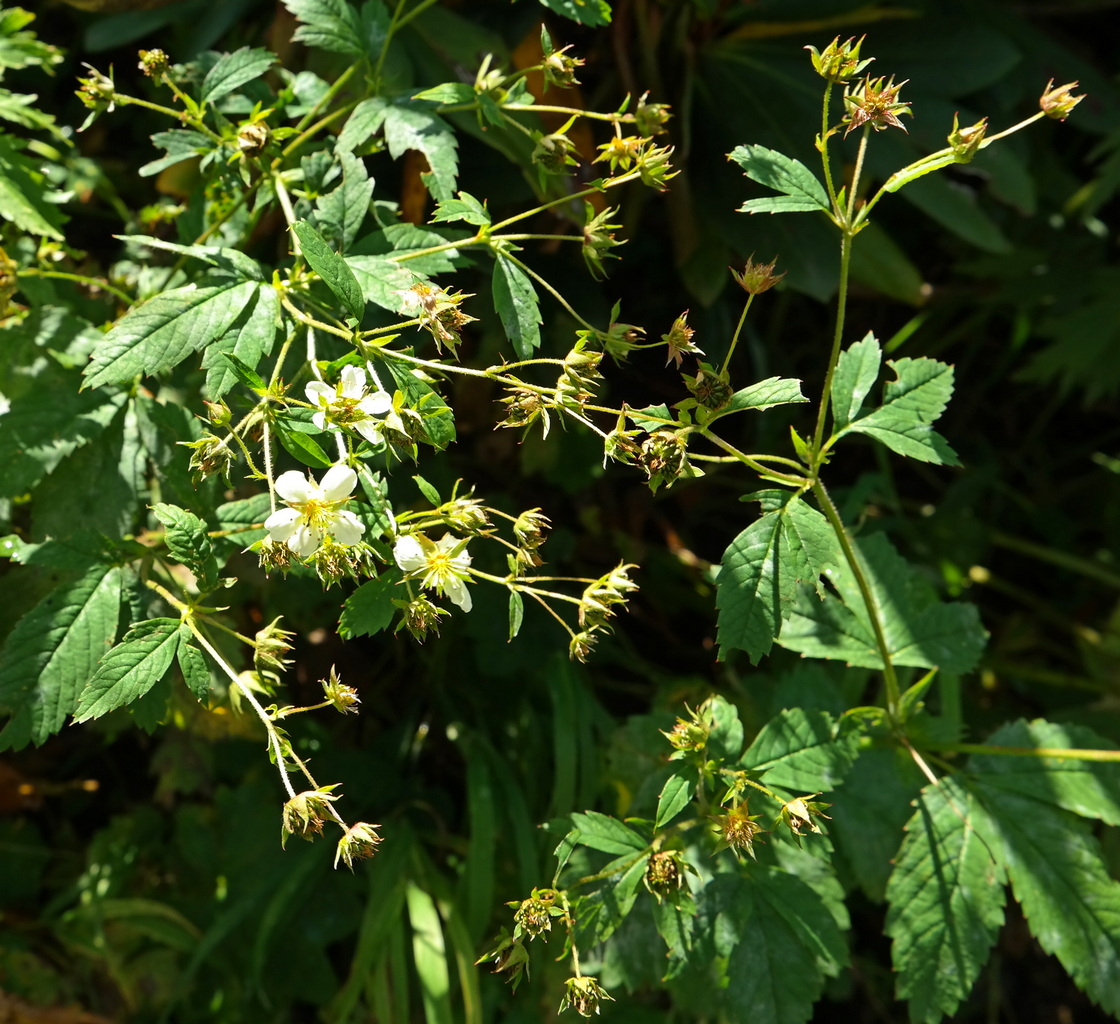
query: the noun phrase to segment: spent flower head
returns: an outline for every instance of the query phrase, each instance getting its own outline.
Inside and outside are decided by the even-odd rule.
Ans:
[[[661,731],[676,751],[683,752],[702,751],[707,744],[711,729],[711,723],[698,711],[685,706],[690,718],[686,719],[678,717],[674,726],[669,732]]]
[[[600,1002],[614,1000],[599,984],[594,977],[580,976],[570,978],[565,983],[565,993],[559,1007],[560,1011],[571,1008],[583,1017],[589,1017],[600,1012]]]
[[[90,73],[88,78],[77,78],[80,86],[77,94],[82,103],[90,109],[90,113],[78,130],[82,131],[90,125],[100,113],[111,113],[115,108],[116,91],[113,79],[113,69],[106,75],[84,61],[83,65]]]
[[[394,632],[398,632],[403,628],[407,629],[414,639],[422,643],[431,632],[439,637],[439,617],[450,616],[450,612],[433,604],[426,595],[422,594],[409,601],[394,600],[394,604],[403,610],[403,615]]]
[[[289,507],[272,513],[263,523],[272,542],[284,544],[299,558],[305,559],[314,555],[329,536],[338,546],[358,545],[365,527],[354,514],[342,508],[351,498],[358,479],[355,471],[348,466],[339,464],[327,470],[320,485],[310,476],[294,470],[280,474],[275,483],[275,491]]]
[[[821,52],[811,45],[803,47],[810,52],[812,64],[817,73],[830,82],[841,83],[851,80],[872,62],[874,58],[861,59],[859,51],[866,37],[862,37],[857,41],[852,37],[841,44],[838,36]]]
[[[352,871],[354,861],[371,858],[376,852],[378,845],[384,840],[377,831],[381,825],[359,822],[348,828],[338,843],[333,867],[337,868],[340,858]]]
[[[699,405],[711,410],[718,410],[726,406],[733,396],[734,392],[725,373],[721,373],[709,364],[701,361],[695,377],[683,376],[684,383]]]
[[[667,365],[674,361],[677,368],[681,367],[684,354],[701,355],[705,354],[691,341],[696,331],[687,324],[688,309],[676,318],[667,334],[662,336],[662,340],[666,343],[668,351]]]
[[[467,540],[446,534],[434,543],[422,534],[404,534],[396,540],[393,551],[395,560],[408,579],[418,579],[421,586],[446,596],[464,612],[470,612],[473,602],[467,583],[470,579],[471,556],[466,552]]]
[[[765,831],[757,822],[759,815],[749,816],[747,800],[743,800],[730,808],[727,812],[712,819],[716,825],[716,831],[722,846],[730,848],[738,859],[744,852],[753,858],[755,856],[753,847],[757,836]]]
[[[290,640],[295,633],[279,628],[279,616],[267,626],[257,632],[254,639],[254,664],[258,672],[270,672],[280,673],[292,662],[284,656],[294,650]]]
[[[785,803],[779,814],[779,820],[789,828],[792,835],[800,847],[800,839],[804,834],[802,830],[807,828],[811,833],[822,834],[822,831],[815,818],[830,818],[822,812],[831,804],[813,801],[811,797],[821,795],[816,793],[805,797],[796,798]]]
[[[584,65],[585,60],[570,56],[565,52],[571,48],[570,44],[561,49],[546,53],[542,65],[542,70],[547,85],[565,89],[580,84],[575,75],[576,70]]]
[[[684,888],[685,876],[687,872],[696,873],[694,868],[684,860],[680,850],[663,850],[652,854],[647,864],[643,880],[648,891],[654,896],[658,903],[667,898],[672,902]]]
[[[511,989],[515,992],[523,976],[528,976],[529,955],[521,939],[513,936],[506,929],[502,927],[497,945],[482,956],[475,963],[494,962],[493,973],[506,973],[506,979],[511,985]]]
[[[899,119],[899,115],[912,113],[909,104],[899,100],[899,92],[908,80],[895,84],[893,75],[889,79],[881,76],[876,78],[867,77],[855,86],[849,85],[844,94],[846,113],[844,119],[847,125],[844,135],[864,125],[869,125],[876,131],[882,131],[889,127],[896,127],[906,132],[906,128]]]
[[[333,784],[311,791],[305,791],[288,800],[284,805],[282,817],[282,847],[286,844],[287,837],[294,834],[308,841],[312,841],[316,835],[321,834],[326,819],[333,816],[329,805],[339,797],[331,793],[339,784]]]
[[[738,272],[730,268],[733,277],[738,285],[749,294],[756,295],[767,291],[773,287],[785,276],[785,272],[778,274],[774,273],[777,262],[777,255],[769,263],[755,262],[753,254],[746,262],[742,271]]]
[[[1079,82],[1075,81],[1056,87],[1052,86],[1054,81],[1052,78],[1040,98],[1040,107],[1047,117],[1064,121],[1077,105],[1085,98],[1084,94],[1079,96],[1072,95],[1072,90],[1078,87]]]
[[[463,326],[477,319],[462,312],[459,307],[462,302],[474,295],[461,292],[450,293],[440,287],[426,283],[417,283],[407,290],[400,293],[399,311],[403,314],[417,319],[420,326],[430,332],[440,352],[445,345],[453,354],[461,340],[460,336]]]
[[[226,441],[212,434],[208,434],[197,441],[177,443],[192,450],[189,465],[193,482],[197,484],[209,476],[220,475],[228,484],[230,475],[230,470],[237,457]]]
[[[358,714],[359,710],[360,699],[356,689],[342,683],[335,667],[332,665],[328,678],[320,681],[323,688],[324,696],[336,710],[345,715],[349,713]]]
[[[621,224],[609,222],[619,212],[617,207],[609,208],[596,213],[591,203],[584,202],[586,222],[583,231],[583,240],[582,253],[589,271],[596,280],[603,280],[606,276],[603,259],[618,257],[611,250],[623,244],[623,241],[616,240],[614,232],[621,228]]]
[[[557,904],[558,894],[554,889],[539,889],[533,888],[530,898],[520,901],[512,901],[506,904],[514,909],[515,930],[513,934],[516,939],[525,934],[531,939],[551,931],[553,919],[564,915],[564,909]]]

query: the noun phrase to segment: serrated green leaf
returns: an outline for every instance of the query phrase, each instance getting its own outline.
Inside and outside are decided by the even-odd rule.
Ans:
[[[259,48],[242,47],[234,52],[223,54],[207,73],[202,83],[199,99],[201,104],[211,103],[266,73],[278,58],[270,51]]]
[[[200,260],[218,269],[229,273],[248,281],[264,282],[266,278],[263,270],[258,262],[239,250],[227,247],[200,245],[185,245],[146,235],[121,235],[115,237],[124,242],[162,250]]]
[[[981,776],[970,788],[986,813],[977,815],[975,825],[1007,874],[1033,935],[1045,952],[1055,955],[1080,989],[1112,1016],[1120,1013],[1120,884],[1109,876],[1099,845],[1082,819],[1042,800],[1034,799],[992,786]]]
[[[659,796],[655,819],[655,829],[660,829],[667,824],[690,803],[696,782],[696,772],[694,768],[679,767],[666,781]]]
[[[173,289],[157,296],[126,314],[106,335],[85,371],[85,388],[127,381],[140,374],[153,375],[167,371],[226,332],[258,290],[257,282],[222,279]]]
[[[741,759],[740,766],[764,774],[767,786],[777,786],[798,794],[828,792],[838,787],[857,756],[857,738],[855,734],[840,734],[837,723],[826,712],[798,709],[784,709],[765,725]]]
[[[354,274],[343,258],[331,249],[316,229],[306,221],[299,221],[292,225],[292,229],[299,241],[303,256],[351,316],[360,321],[364,313],[365,300]]]
[[[910,821],[887,888],[888,910],[885,931],[893,939],[892,952],[898,998],[908,999],[911,1019],[927,1024],[936,1024],[945,1015],[951,1016],[971,991],[996,939],[1003,920],[1006,875],[974,828],[972,796],[952,778],[943,778],[938,786],[927,786],[916,802],[917,809]]]
[[[726,957],[726,986],[721,997],[729,1020],[748,1024],[800,1024],[811,1017],[814,1003],[823,988],[824,975],[836,976],[847,962],[847,952],[842,932],[818,893],[796,877],[780,870],[759,866],[746,877],[719,876],[703,890],[704,904],[717,906],[714,923],[716,953]]]
[[[632,910],[649,862],[649,854],[635,858],[633,852],[628,856],[622,857],[601,869],[600,874],[608,876],[617,871],[618,877],[607,877],[599,888],[578,898],[573,908],[577,926],[575,941],[583,948],[604,942],[615,933]]]
[[[400,594],[396,586],[398,579],[388,572],[379,577],[363,583],[345,601],[339,623],[339,635],[344,639],[349,640],[359,636],[373,635],[385,629],[391,624],[398,609],[392,602],[393,597]]]
[[[368,213],[375,183],[369,176],[363,162],[348,152],[341,152],[339,156],[342,168],[343,179],[341,184],[328,194],[320,197],[316,204],[316,223],[321,233],[343,253],[348,252],[356,239]]]
[[[384,98],[378,96],[365,99],[358,103],[350,114],[338,135],[335,148],[337,153],[352,153],[355,149],[364,144],[379,131],[384,121],[388,105]]]
[[[771,377],[734,393],[726,406],[718,410],[718,416],[749,409],[761,411],[781,404],[802,403],[808,401],[801,392],[801,381],[797,379]]]
[[[499,253],[495,261],[492,282],[493,297],[496,311],[501,319],[503,328],[519,359],[529,359],[540,344],[540,326],[542,322],[537,295],[531,280],[520,267]]]
[[[899,555],[883,534],[858,538],[854,545],[879,609],[884,635],[894,664],[964,673],[974,668],[987,642],[975,605],[941,602],[926,578]],[[783,647],[809,656],[842,660],[854,666],[882,668],[873,629],[857,583],[846,563],[832,566],[824,573],[837,592],[821,600],[803,588],[778,640]]]
[[[904,826],[911,816],[911,802],[923,786],[924,778],[907,750],[873,749],[862,750],[855,764],[847,771],[841,798],[834,801],[828,812],[831,818],[828,827],[830,837],[862,889],[876,904],[883,901]],[[859,799],[844,799],[850,793],[859,793]]]
[[[610,24],[611,20],[611,8],[607,0],[539,0],[543,5],[557,14],[590,27],[598,27]]]
[[[648,842],[640,835],[615,818],[593,811],[571,814],[572,827],[579,830],[578,842],[582,845],[604,852],[619,855],[644,851],[648,846]]]
[[[19,229],[35,235],[42,235],[60,241],[64,238],[61,229],[64,219],[58,206],[45,200],[46,194],[52,191],[33,161],[19,152],[10,137],[0,132],[0,217],[10,221]]]
[[[457,199],[449,199],[439,203],[435,212],[431,218],[431,223],[462,221],[478,226],[491,224],[491,218],[485,204],[466,192],[460,191]]]
[[[211,685],[211,674],[205,657],[200,649],[193,644],[193,636],[185,623],[180,626],[180,640],[176,655],[178,663],[186,685],[199,702],[206,703]]]
[[[157,175],[167,168],[186,160],[199,158],[212,151],[215,147],[214,141],[203,133],[187,129],[173,129],[152,135],[152,143],[158,148],[164,149],[166,155],[148,163],[139,168],[138,174],[142,177],[149,177]]]
[[[724,555],[717,579],[718,641],[721,647],[745,650],[753,664],[769,651],[776,636],[785,628],[782,624],[792,613],[805,584],[815,586],[825,566],[838,560],[835,538],[823,517],[789,492],[774,492],[782,504],[762,516],[733,540]]]
[[[859,413],[866,397],[878,379],[881,362],[881,349],[874,335],[869,331],[863,339],[853,344],[841,354],[837,363],[830,391],[832,409],[835,426],[838,431],[847,426]]]
[[[252,497],[222,504],[215,510],[214,517],[218,531],[232,531],[228,537],[221,538],[218,542],[240,550],[260,539],[266,534],[262,528],[251,530],[245,529],[253,525],[262,524],[272,510],[269,494],[265,491]]]
[[[800,162],[761,145],[737,146],[728,158],[738,164],[750,179],[805,204],[797,209],[818,209],[828,211],[830,207],[828,196],[823,186],[813,174]]]
[[[417,276],[407,267],[386,256],[351,256],[344,259],[352,271],[366,301],[393,312],[400,312],[403,303],[402,293],[406,292],[417,282]]]
[[[0,68],[18,69],[33,66],[38,66],[49,72],[51,66],[60,62],[63,58],[62,52],[56,47],[40,41],[32,31],[20,31],[35,20],[35,14],[19,7],[10,7],[0,11]]]
[[[156,618],[134,624],[119,644],[104,655],[96,672],[82,691],[74,716],[74,722],[80,723],[96,718],[139,699],[161,680],[173,661],[180,643],[180,620],[168,618]]]
[[[285,450],[302,464],[315,469],[324,469],[334,465],[334,461],[324,450],[315,439],[302,430],[292,428],[292,424],[282,421],[277,421],[274,428],[276,436]]]
[[[398,159],[408,150],[419,151],[427,160],[431,172],[421,174],[422,180],[434,198],[441,202],[453,197],[458,172],[457,141],[454,133],[446,122],[430,110],[422,107],[393,104],[385,107],[383,127],[385,140],[393,159]]]
[[[359,10],[344,0],[284,0],[285,7],[303,23],[293,35],[293,39],[308,46],[357,57],[376,59],[384,44],[390,23],[389,14],[381,0],[366,0]]]
[[[899,454],[935,464],[960,465],[956,455],[943,437],[933,430],[931,424],[941,415],[953,391],[953,368],[934,359],[921,358],[887,361],[897,374],[897,380],[886,383],[882,406],[851,422],[838,432],[838,436],[851,432],[864,433],[877,439]]]
[[[204,589],[209,589],[217,583],[218,568],[205,522],[191,512],[168,503],[158,503],[152,506],[152,512],[165,527],[165,542],[172,557],[192,571]]]
[[[741,755],[744,739],[744,730],[736,706],[720,695],[715,695],[706,701],[704,707],[704,717],[711,724],[707,742],[707,752],[710,757],[727,760],[734,759]]]
[[[36,103],[38,96],[34,94],[17,94],[0,87],[0,118],[13,122],[27,128],[48,130],[57,134],[54,117],[39,109]]]
[[[78,392],[76,374],[59,374],[58,382],[61,386],[33,390],[12,400],[0,430],[0,496],[17,496],[34,487],[43,477],[52,473],[68,455],[101,435],[117,416],[127,400],[123,394],[82,394]],[[56,384],[53,373],[39,378],[45,383]]]
[[[282,324],[280,295],[270,284],[262,284],[241,314],[222,336],[208,346],[202,361],[203,368],[207,370],[205,389],[211,399],[216,400],[226,394],[238,381],[250,387],[264,389],[265,383],[254,371],[261,359],[270,354]]]
[[[1114,761],[1101,762],[1059,757],[1012,756],[995,752],[991,754],[974,754],[969,761],[970,772],[982,777],[983,784],[994,789],[1004,789],[1048,802],[1087,818],[1102,820],[1112,825],[1120,825],[1120,764]],[[1052,723],[1039,719],[1028,723],[1021,720],[1003,726],[984,741],[986,745],[1024,750],[1037,749],[1080,749],[1117,751],[1117,745],[1084,726],[1068,723]]]
[[[98,565],[76,581],[56,588],[18,621],[0,651],[0,704],[15,715],[0,734],[0,749],[23,748],[29,741],[39,745],[60,729],[75,706],[80,691],[94,673],[99,660],[108,651],[116,634],[122,589],[122,571],[119,567]]]
[[[651,406],[638,410],[627,410],[626,415],[636,427],[651,432],[673,425],[676,421],[675,417],[665,404]]]
[[[770,214],[819,211],[821,207],[818,201],[814,198],[786,195],[752,199],[744,202],[736,211],[751,214]]]
[[[470,84],[463,82],[454,82],[452,83],[445,83],[426,89],[412,96],[412,99],[433,102],[443,105],[455,105],[474,102],[476,95],[474,87]]]

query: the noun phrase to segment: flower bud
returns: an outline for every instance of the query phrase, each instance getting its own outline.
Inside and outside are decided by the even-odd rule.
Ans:
[[[295,633],[281,629],[277,625],[280,620],[279,616],[270,624],[257,632],[254,641],[254,663],[258,672],[271,671],[279,673],[283,671],[292,661],[283,657],[294,649],[288,641]]]
[[[831,805],[826,803],[814,802],[811,797],[796,798],[783,805],[778,819],[788,827],[800,846],[800,838],[803,834],[802,829],[807,828],[811,833],[822,834],[822,830],[814,819],[818,817],[830,818],[822,812]]]
[[[513,523],[513,531],[519,546],[523,549],[534,551],[544,543],[545,533],[550,527],[550,521],[544,516],[539,508],[525,511]]]
[[[1065,120],[1072,111],[1085,97],[1072,95],[1072,90],[1078,86],[1079,82],[1075,81],[1054,88],[1052,78],[1040,98],[1040,107],[1047,116],[1054,119]]]
[[[237,145],[241,152],[248,156],[254,156],[260,154],[270,142],[271,132],[267,124],[260,121],[242,125],[238,132]]]
[[[221,428],[226,426],[232,421],[232,414],[227,404],[222,399],[217,402],[206,400],[203,403],[207,411],[207,416],[211,424],[216,427]]]
[[[859,51],[866,36],[856,41],[853,37],[841,44],[838,36],[821,52],[811,45],[803,47],[811,53],[811,59],[814,69],[820,76],[833,83],[843,83],[853,78],[872,62],[874,58],[860,59]]]
[[[564,134],[559,132],[547,135],[540,134],[531,155],[532,162],[550,173],[564,173],[567,167],[577,165],[574,155],[576,145]]]
[[[575,75],[576,69],[584,65],[585,60],[569,56],[564,52],[571,47],[567,46],[561,50],[550,53],[546,55],[542,64],[542,69],[545,80],[548,85],[554,85],[560,88],[567,88],[580,84]]]
[[[141,49],[138,54],[139,58],[138,68],[148,77],[157,78],[166,72],[170,64],[168,56],[162,49],[155,48],[149,51]]]
[[[647,103],[648,91],[639,100],[634,116],[636,128],[642,136],[651,137],[666,132],[665,126],[672,115],[668,104],[658,103]]]
[[[983,117],[976,124],[962,129],[958,123],[958,114],[955,113],[952,130],[947,139],[956,161],[962,163],[970,162],[978,151],[986,133],[987,125],[987,118]]]

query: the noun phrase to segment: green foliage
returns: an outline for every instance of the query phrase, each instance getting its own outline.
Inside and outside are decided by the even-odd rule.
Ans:
[[[818,31],[770,5],[634,5],[638,58],[612,44],[607,0],[461,5],[415,0],[237,0],[201,22],[198,5],[58,21],[41,42],[21,8],[0,9],[0,555],[0,706],[5,764],[0,766],[0,973],[29,1017],[62,1002],[128,1020],[515,1021],[556,1008],[621,1020],[809,1021],[821,999],[863,1001],[917,1021],[978,1020],[1002,993],[993,956],[1012,896],[1040,948],[1063,967],[1061,1005],[1087,1000],[1120,1017],[1120,901],[1111,828],[1120,825],[1120,746],[1110,708],[1120,643],[1109,560],[1073,550],[1111,537],[1111,436],[1059,445],[1036,396],[1008,381],[1041,379],[1108,394],[1100,340],[1063,291],[1100,319],[1115,280],[1098,239],[1115,189],[1120,96],[1104,76],[1083,65],[1097,108],[1085,114],[1071,84],[1032,93],[1037,68],[1078,64],[1015,11],[997,28],[974,12],[860,9],[870,34],[801,54],[787,36]],[[1046,132],[1102,133],[1093,180]],[[166,47],[97,71],[97,43],[150,36]],[[870,903],[884,906],[894,978],[848,969],[882,948]],[[1054,579],[1002,579],[998,550],[1047,561]],[[1038,467],[1038,481],[1004,483],[998,455]],[[1101,466],[1093,484],[1062,485],[1081,464]],[[1028,429],[1001,436],[996,409]],[[74,77],[86,122],[72,132]],[[984,332],[1012,307],[1014,331]],[[1084,531],[1087,508],[1110,518]]]

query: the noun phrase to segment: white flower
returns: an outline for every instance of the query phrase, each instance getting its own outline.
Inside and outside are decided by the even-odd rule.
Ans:
[[[278,477],[275,484],[276,492],[290,507],[275,511],[263,523],[273,542],[283,543],[300,558],[308,558],[318,550],[328,534],[337,545],[347,546],[359,543],[365,527],[354,514],[339,508],[351,498],[357,479],[355,471],[346,465],[334,465],[324,474],[321,485],[298,471],[288,471]]]
[[[318,409],[312,416],[312,423],[322,431],[341,426],[353,428],[372,444],[381,444],[383,439],[378,422],[393,409],[392,397],[384,390],[367,391],[365,369],[348,364],[342,371],[339,386],[335,388],[318,381],[310,382],[305,389],[307,400]]]
[[[399,537],[394,546],[394,557],[399,567],[411,577],[420,578],[421,585],[445,595],[466,613],[472,609],[472,597],[465,583],[469,578],[470,557],[465,550],[466,543],[448,533],[434,543],[421,535],[409,534]]]

